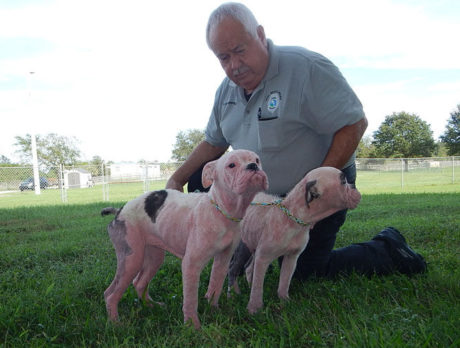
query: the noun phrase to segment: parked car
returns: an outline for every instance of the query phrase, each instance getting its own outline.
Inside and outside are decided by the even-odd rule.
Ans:
[[[20,191],[27,190],[35,190],[34,179],[33,177],[30,177],[20,183],[19,187]],[[47,179],[43,177],[40,177],[40,188],[43,189],[47,188],[49,185],[49,183]]]

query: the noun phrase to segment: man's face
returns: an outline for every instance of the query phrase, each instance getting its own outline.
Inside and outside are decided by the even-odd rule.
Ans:
[[[219,60],[227,76],[239,86],[243,88],[250,94],[257,87],[262,80],[268,67],[269,59],[267,44],[263,28],[259,25],[257,38],[255,38],[248,33],[241,23],[229,18],[221,20],[221,23],[210,32],[210,45],[212,50]]]

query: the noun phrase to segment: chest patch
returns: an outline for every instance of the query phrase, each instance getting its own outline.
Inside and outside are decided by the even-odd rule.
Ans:
[[[278,109],[282,99],[281,97],[281,93],[278,91],[272,91],[268,97],[266,98],[266,102],[267,110],[272,113],[274,112]]]

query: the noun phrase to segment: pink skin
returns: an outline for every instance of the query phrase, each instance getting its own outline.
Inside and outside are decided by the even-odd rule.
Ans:
[[[295,269],[298,257],[305,248],[309,239],[309,232],[315,223],[332,214],[345,208],[352,209],[356,208],[361,198],[360,193],[345,182],[339,170],[331,167],[322,167],[310,171],[293,189],[282,202],[294,216],[311,225],[305,227],[291,219],[277,206],[250,206],[247,210],[242,225],[242,239],[254,255],[246,273],[247,279],[251,286],[250,300],[246,309],[251,313],[256,313],[263,305],[263,284],[266,271],[270,263],[279,257],[283,256],[278,289],[278,296],[283,299],[289,299],[288,291],[291,279]],[[271,203],[279,198],[275,196],[259,193],[255,198],[255,202]],[[313,183],[316,179],[314,185],[306,192],[307,182]],[[240,293],[236,279],[234,285],[235,292]],[[306,198],[311,200],[307,206]]]
[[[240,239],[240,223],[225,216],[210,202],[212,198],[229,216],[240,219],[244,216],[246,209],[257,193],[268,188],[268,181],[266,175],[261,168],[258,156],[253,151],[237,150],[226,154],[216,161],[210,162],[204,167],[202,180],[205,187],[212,185],[209,193],[198,193],[186,194],[173,190],[165,190],[167,197],[158,208],[154,223],[144,209],[146,199],[151,193],[145,194],[127,203],[109,226],[109,233],[117,253],[117,271],[113,281],[104,294],[109,318],[114,321],[118,320],[118,303],[127,287],[132,282],[140,298],[144,298],[149,303],[153,302],[148,293],[148,285],[163,262],[165,250],[182,259],[183,299],[184,323],[191,319],[195,329],[200,329],[200,322],[197,315],[198,291],[200,273],[210,259],[214,258],[208,290],[205,296],[213,306],[217,306],[232,254]]]

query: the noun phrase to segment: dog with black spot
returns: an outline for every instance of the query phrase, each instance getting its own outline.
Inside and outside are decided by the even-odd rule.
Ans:
[[[257,193],[268,189],[268,179],[262,168],[259,157],[253,152],[245,150],[237,150],[227,153],[217,160],[207,163],[203,169],[202,180],[204,188],[211,186],[208,193],[184,193],[171,189],[149,192],[130,201],[120,209],[106,208],[102,210],[101,215],[116,214],[115,218],[108,226],[108,232],[115,249],[117,258],[117,268],[115,277],[104,293],[109,319],[118,321],[118,303],[128,286],[132,282],[139,297],[152,306],[153,302],[148,293],[148,285],[162,264],[167,251],[182,259],[183,303],[184,323],[191,319],[195,328],[199,329],[201,325],[197,314],[199,281],[202,270],[210,260],[214,258],[206,296],[213,306],[217,306],[232,255],[240,239],[240,222],[247,208]]]

